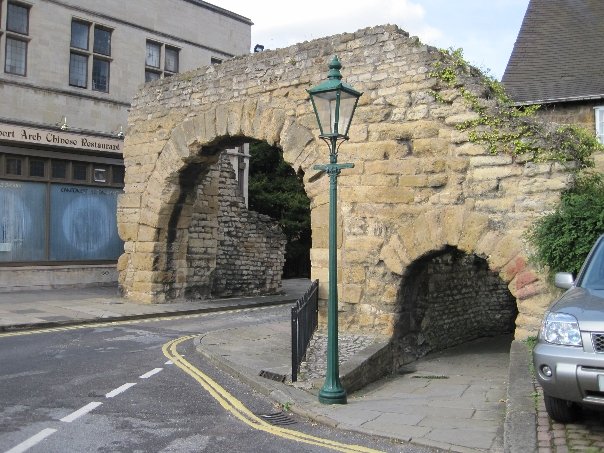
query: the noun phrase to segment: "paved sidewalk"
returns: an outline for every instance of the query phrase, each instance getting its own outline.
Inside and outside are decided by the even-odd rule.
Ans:
[[[112,320],[135,319],[163,315],[189,314],[219,310],[294,303],[308,287],[309,279],[291,279],[283,281],[283,295],[219,299],[160,304],[146,304],[129,301],[120,297],[117,286],[28,291],[0,293],[0,332],[28,328],[37,328]]]

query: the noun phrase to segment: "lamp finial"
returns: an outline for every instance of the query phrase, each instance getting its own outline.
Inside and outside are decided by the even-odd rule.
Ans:
[[[329,65],[330,70],[328,74],[328,78],[331,79],[336,79],[341,80],[342,78],[342,74],[341,76],[340,70],[342,66],[337,56],[334,56],[332,60]]]

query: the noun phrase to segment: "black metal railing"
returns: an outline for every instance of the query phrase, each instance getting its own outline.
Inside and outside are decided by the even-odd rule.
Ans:
[[[292,337],[292,382],[296,382],[299,369],[301,363],[305,358],[308,345],[318,324],[318,295],[319,281],[316,279],[302,297],[297,300],[291,311]]]

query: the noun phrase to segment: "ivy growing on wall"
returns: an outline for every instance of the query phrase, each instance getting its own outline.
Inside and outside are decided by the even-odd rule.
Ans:
[[[535,250],[536,262],[552,271],[578,272],[593,243],[604,231],[604,177],[590,169],[593,165],[592,153],[604,150],[593,134],[578,126],[570,125],[558,125],[541,121],[536,115],[539,105],[516,106],[499,82],[466,63],[461,50],[441,50],[442,58],[434,64],[431,74],[438,82],[432,93],[437,100],[446,104],[448,96],[443,96],[443,90],[457,89],[467,104],[477,116],[456,126],[459,130],[468,132],[468,137],[471,142],[482,144],[493,154],[508,153],[522,161],[545,162],[558,162],[573,171],[574,178],[570,187],[562,195],[560,201],[553,211],[539,218],[529,231],[528,238]]]
[[[448,102],[441,93],[448,89],[457,89],[470,109],[476,113],[476,118],[463,122],[456,127],[460,130],[468,132],[470,142],[482,144],[493,154],[507,153],[521,158],[525,161],[541,162],[554,161],[574,166],[577,170],[593,166],[592,153],[602,147],[593,136],[580,127],[568,125],[561,126],[542,122],[535,115],[540,105],[516,106],[506,93],[501,83],[465,62],[461,49],[440,50],[442,57],[433,66],[430,76],[436,78],[438,82],[432,91],[433,97],[442,102]]]

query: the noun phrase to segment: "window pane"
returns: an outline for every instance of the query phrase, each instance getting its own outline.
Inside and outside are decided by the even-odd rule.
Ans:
[[[23,34],[28,34],[28,8],[15,4],[9,3],[7,11],[7,30]]]
[[[145,71],[145,82],[149,82],[152,81],[157,80],[160,78],[160,74],[156,72],[150,71]]]
[[[112,169],[112,183],[115,184],[124,184],[125,168],[121,166],[120,166],[113,166]]]
[[[22,160],[21,158],[11,157],[7,157],[6,160],[6,174],[9,175],[21,175],[22,173]]]
[[[52,207],[50,223],[50,260],[116,260],[123,252],[123,243],[119,238],[117,230],[117,197],[124,192],[120,189],[53,184],[50,190],[50,203]]]
[[[151,67],[160,68],[160,46],[159,44],[147,41],[146,46],[146,65]]]
[[[179,72],[179,53],[178,49],[166,47],[165,52],[165,70],[175,73]]]
[[[6,37],[6,51],[5,72],[20,75],[25,75],[26,73],[27,42],[22,41]]]
[[[40,159],[31,159],[30,157],[29,164],[29,175],[35,177],[44,177],[45,175],[45,161]]]
[[[595,111],[595,119],[597,139],[598,139],[600,143],[604,144],[604,108],[596,108]]]
[[[46,224],[43,220],[46,215],[46,183],[30,183],[15,181],[4,181],[0,196],[0,211],[2,215],[0,222],[0,262],[29,261],[39,261],[45,259],[45,235]]]
[[[72,21],[71,34],[71,47],[87,50],[89,46],[88,42],[89,40],[89,25],[85,23],[76,21]]]
[[[88,164],[74,163],[72,165],[72,177],[74,180],[85,181],[87,180],[87,172]]]
[[[51,176],[52,178],[61,179],[65,179],[67,175],[67,163],[66,161],[56,160],[52,160],[51,165]]]
[[[93,60],[92,87],[93,90],[107,92],[109,91],[109,62],[95,58]]]
[[[107,182],[107,169],[105,168],[100,168],[96,165],[93,170],[93,178],[94,182]]]
[[[87,82],[88,56],[76,54],[71,52],[70,59],[70,63],[69,84],[73,86],[85,88],[87,87]]]
[[[111,32],[107,30],[100,28],[95,27],[94,34],[94,52],[97,53],[109,56],[111,55]]]

